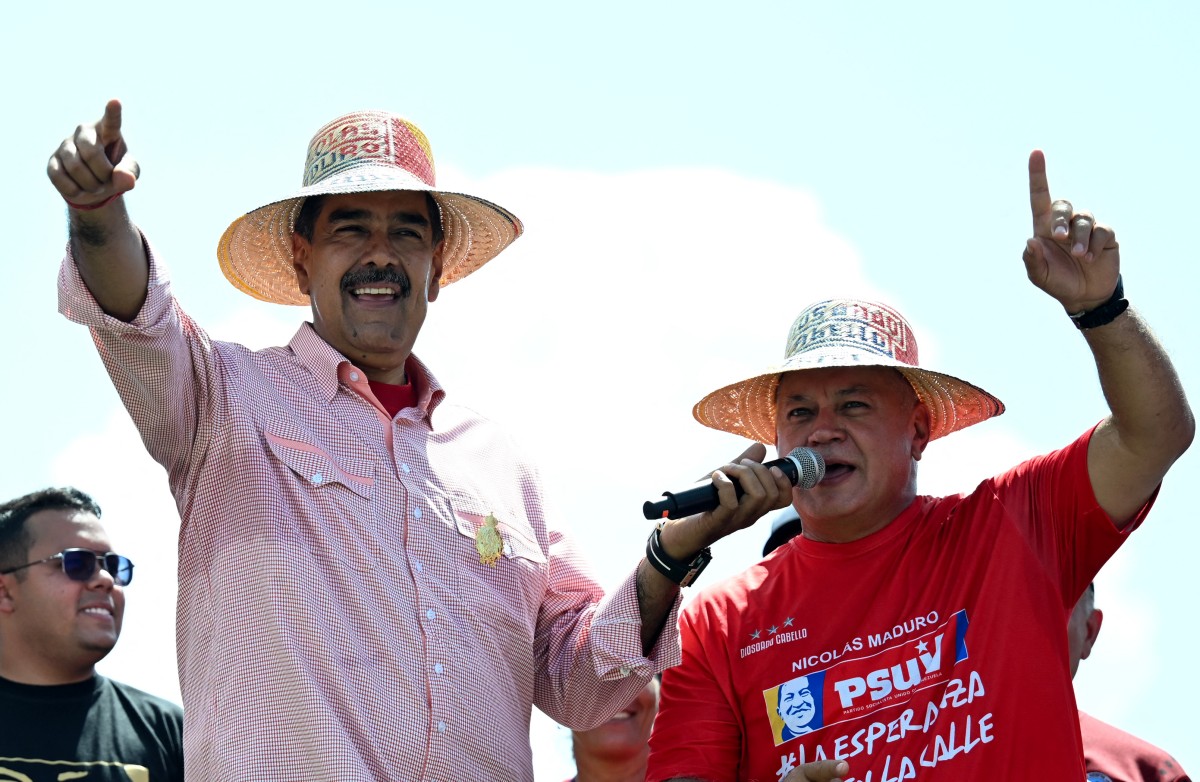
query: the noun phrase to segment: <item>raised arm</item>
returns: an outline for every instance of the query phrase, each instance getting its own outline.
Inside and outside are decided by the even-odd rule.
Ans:
[[[1038,287],[1057,300],[1080,326],[1095,359],[1103,392],[1111,413],[1099,426],[1090,441],[1088,456],[1089,477],[1098,501],[1120,529],[1127,525],[1158,486],[1171,464],[1188,448],[1194,436],[1195,422],[1178,376],[1164,349],[1138,314],[1121,303],[1119,247],[1112,227],[1096,223],[1090,212],[1076,211],[1069,201],[1051,199],[1043,153],[1035,150],[1029,160],[1030,195],[1034,229],[1023,256],[1028,277]]]
[[[148,279],[148,259],[140,234],[129,218],[122,195],[135,187],[140,167],[129,153],[121,131],[121,104],[113,99],[107,105],[99,122],[80,125],[72,135],[63,141],[47,163],[47,176],[68,205],[71,252],[84,283],[105,313],[128,323],[135,318],[146,298]]]

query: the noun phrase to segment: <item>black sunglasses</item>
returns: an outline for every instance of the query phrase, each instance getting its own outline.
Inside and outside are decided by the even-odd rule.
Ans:
[[[131,582],[133,573],[133,563],[127,558],[112,552],[100,553],[87,549],[79,548],[70,548],[52,556],[0,571],[0,574],[9,574],[39,564],[60,560],[63,572],[72,580],[84,582],[90,581],[95,576],[97,564],[111,575],[116,585],[125,586]]]

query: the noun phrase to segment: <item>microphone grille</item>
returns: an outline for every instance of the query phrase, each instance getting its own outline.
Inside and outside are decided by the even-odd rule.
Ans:
[[[821,481],[825,473],[825,464],[822,456],[815,450],[805,447],[797,447],[787,455],[798,467],[798,475],[795,486],[802,489],[812,489]]]

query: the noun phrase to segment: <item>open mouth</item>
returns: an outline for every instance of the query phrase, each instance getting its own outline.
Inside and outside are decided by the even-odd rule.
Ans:
[[[857,467],[844,463],[827,461],[825,465],[825,474],[823,480],[826,481],[835,480],[856,471]]]
[[[403,270],[390,266],[382,267],[368,266],[346,272],[341,281],[341,289],[359,301],[389,302],[408,297],[411,292],[411,281]]]
[[[400,298],[402,294],[400,290],[389,286],[382,286],[375,285],[371,286],[362,286],[353,288],[348,291],[354,298],[365,301],[392,301]]]

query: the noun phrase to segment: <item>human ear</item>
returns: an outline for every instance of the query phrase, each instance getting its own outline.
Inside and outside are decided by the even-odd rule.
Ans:
[[[8,580],[9,576],[0,576],[0,613],[12,613],[14,608],[14,601],[11,593],[8,588]]]
[[[292,236],[292,264],[295,271],[300,292],[305,295],[310,295],[310,278],[308,270],[308,265],[311,254],[311,243],[301,235],[294,232]]]
[[[914,408],[912,418],[913,437],[911,447],[911,454],[913,459],[918,461],[922,458],[923,452],[930,440],[929,436],[931,425],[931,420],[928,408],[923,402],[918,402]]]
[[[1100,631],[1103,619],[1103,614],[1101,610],[1097,609],[1093,609],[1086,623],[1086,632],[1081,651],[1080,658],[1084,659],[1088,658]]]
[[[429,285],[427,291],[427,301],[432,302],[436,300],[440,291],[440,281],[442,276],[443,266],[443,250],[446,242],[443,239],[434,249],[431,262],[430,279]]]

